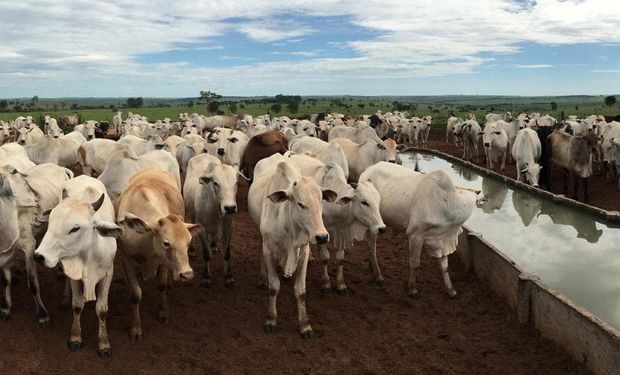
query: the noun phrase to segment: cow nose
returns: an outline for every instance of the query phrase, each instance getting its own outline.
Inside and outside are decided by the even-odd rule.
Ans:
[[[392,163],[396,163],[396,160],[390,160],[387,162]]]
[[[19,144],[23,145],[27,142],[25,140],[21,140],[20,139]]]
[[[180,273],[180,277],[181,281],[186,282],[192,280],[194,276],[194,272],[192,271],[186,271],[188,272],[184,272]]]
[[[485,148],[486,147],[490,147],[490,143],[484,143]]]
[[[57,135],[56,134],[53,138],[57,139],[58,138],[60,137]]]
[[[222,156],[226,153],[225,152],[224,148],[218,148],[217,150],[217,154]]]
[[[329,234],[326,234],[322,235],[316,235],[315,238],[317,242],[317,244],[323,244],[327,242],[328,242],[329,238]]]
[[[386,228],[384,225],[383,227],[379,227],[378,230],[378,234],[384,234],[386,230]]]
[[[87,138],[90,140],[94,138],[92,135],[88,135]]]
[[[224,207],[226,215],[227,214],[232,214],[236,212],[237,210],[237,206],[235,205],[229,205],[231,206],[226,206]]]
[[[35,253],[34,258],[35,262],[39,264],[43,264],[45,259],[43,255]]]

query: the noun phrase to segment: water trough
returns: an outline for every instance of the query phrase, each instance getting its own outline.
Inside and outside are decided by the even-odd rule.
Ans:
[[[474,211],[459,242],[459,253],[467,268],[484,280],[516,310],[518,318],[522,323],[531,323],[545,336],[556,342],[597,373],[620,373],[620,264],[620,228],[618,222],[618,213],[602,210],[524,185],[515,181],[452,157],[432,150],[409,150],[401,155],[404,166],[413,169],[417,161],[421,172],[444,170],[457,185],[483,190],[488,200],[483,207]]]

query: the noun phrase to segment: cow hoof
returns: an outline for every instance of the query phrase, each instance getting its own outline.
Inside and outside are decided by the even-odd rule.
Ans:
[[[130,340],[137,341],[141,341],[143,338],[142,332],[140,328],[136,329],[132,328],[130,331],[129,336],[130,336]]]
[[[275,333],[276,331],[277,326],[273,324],[269,323],[268,323],[263,326],[264,330],[264,332],[268,334]]]
[[[203,278],[200,283],[201,286],[207,288],[209,288],[210,287],[212,283],[210,278]]]
[[[67,345],[68,345],[68,349],[73,352],[77,350],[82,348],[82,342],[80,341],[74,341],[68,340]]]
[[[52,326],[52,322],[50,318],[48,317],[43,317],[45,318],[40,318],[38,319],[38,323],[40,327],[50,327]]]
[[[448,292],[450,300],[451,299],[458,299],[460,298],[460,294],[455,290],[452,290]]]
[[[337,294],[341,295],[348,294],[348,288],[345,286],[341,287],[338,287],[336,291],[337,293]]]
[[[416,290],[411,292],[407,295],[411,298],[415,300],[418,300],[420,297],[420,293]]]
[[[9,319],[10,313],[8,312],[0,311],[0,320],[3,320],[4,321]]]
[[[301,336],[304,341],[308,341],[315,338],[316,337],[313,331],[311,330],[309,330],[302,333],[301,332]]]
[[[382,288],[383,288],[385,287],[385,283],[383,279],[379,279],[381,280],[377,280],[376,283],[377,287]]]
[[[99,357],[103,359],[110,358],[112,354],[111,348],[102,348],[104,349],[99,349],[97,350],[97,354]]]
[[[235,287],[235,280],[232,278],[228,279],[227,279],[225,283],[225,286],[230,289],[234,289]]]
[[[170,320],[169,321],[169,317],[168,312],[160,312],[158,318],[159,322],[163,324],[168,324]]]

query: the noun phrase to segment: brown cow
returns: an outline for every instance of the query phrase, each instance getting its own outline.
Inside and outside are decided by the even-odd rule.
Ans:
[[[188,259],[188,248],[192,238],[202,232],[203,226],[196,224],[190,224],[183,221],[185,210],[183,199],[173,175],[167,172],[151,169],[135,175],[119,199],[117,216],[119,225],[126,228],[120,240],[121,260],[132,293],[133,313],[130,335],[131,339],[142,339],[142,331],[139,310],[142,293],[138,280],[138,272],[144,279],[157,277],[160,293],[160,304],[159,319],[163,324],[169,321],[169,310],[166,293],[170,285],[170,276],[175,280],[190,281],[194,275]]]
[[[288,149],[288,142],[283,133],[273,130],[271,130],[252,137],[249,141],[244,153],[242,163],[240,170],[244,172],[248,179],[252,181],[255,166],[259,161],[276,153],[284,154]]]
[[[62,116],[60,119],[60,124],[62,128],[66,128],[70,126],[73,127],[81,123],[81,115],[76,112],[75,111],[73,115]]]

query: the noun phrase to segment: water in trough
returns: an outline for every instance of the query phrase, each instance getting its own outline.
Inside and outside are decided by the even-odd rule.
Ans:
[[[507,255],[527,271],[537,273],[543,283],[559,291],[603,320],[620,329],[620,229],[606,224],[589,214],[551,201],[522,190],[512,188],[500,180],[481,175],[470,169],[429,154],[409,152],[402,154],[403,166],[413,169],[417,158],[420,172],[442,170],[448,174],[457,186],[479,189],[483,191],[487,199],[482,208],[477,208],[465,224]]]

